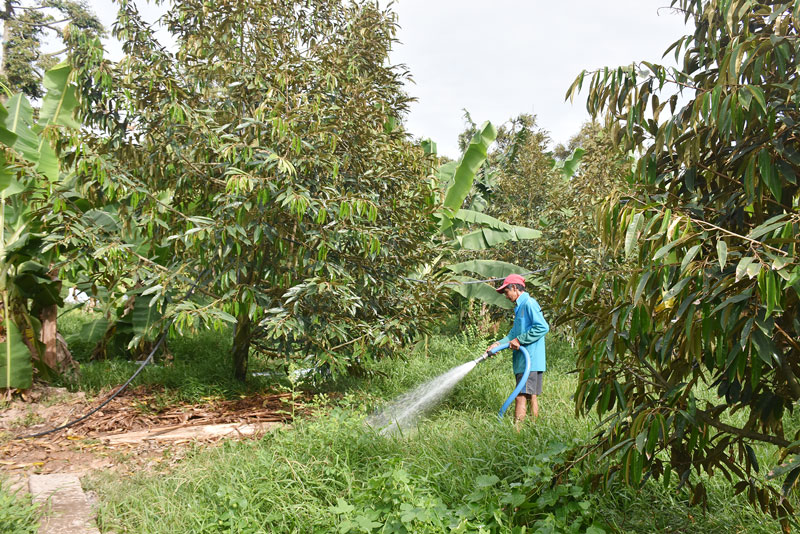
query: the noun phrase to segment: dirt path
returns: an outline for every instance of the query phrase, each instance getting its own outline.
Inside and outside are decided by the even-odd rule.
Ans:
[[[164,405],[164,397],[158,389],[139,387],[125,392],[87,420],[65,430],[35,438],[13,439],[62,425],[83,415],[102,402],[105,395],[89,401],[83,393],[70,393],[62,388],[42,388],[32,391],[27,399],[15,401],[0,411],[0,472],[8,477],[14,486],[31,492],[34,501],[46,502],[40,533],[96,533],[90,505],[80,489],[79,479],[95,470],[112,470],[124,475],[158,466],[171,466],[180,462],[188,452],[199,444],[211,446],[222,439],[244,439],[256,437],[274,428],[291,422],[294,416],[307,414],[309,410],[290,394],[258,394],[234,400],[212,400],[197,404],[183,403]]]
[[[289,423],[294,415],[307,413],[303,407],[293,403],[291,394],[258,394],[234,400],[213,400],[200,404],[181,403],[164,407],[160,391],[141,387],[125,392],[89,419],[65,430],[37,438],[14,440],[14,436],[33,434],[63,424],[84,414],[101,402],[102,397],[88,402],[83,393],[71,394],[60,388],[49,388],[33,402],[16,401],[0,412],[0,472],[12,473],[41,474],[66,472],[83,473],[97,469],[118,469],[128,473],[158,463],[179,461],[188,443],[213,442],[225,437],[247,437],[260,434],[276,424]]]

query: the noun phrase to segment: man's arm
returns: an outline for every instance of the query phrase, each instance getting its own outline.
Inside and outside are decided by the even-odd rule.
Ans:
[[[519,334],[517,338],[522,345],[528,345],[537,341],[542,338],[545,334],[549,332],[549,326],[544,317],[539,306],[531,306],[531,311],[532,324],[530,328],[524,332]]]
[[[512,325],[510,332],[504,337],[502,339],[498,340],[490,345],[486,350],[489,351],[498,346],[505,343],[509,343],[515,339],[515,331],[514,329],[516,325]]]

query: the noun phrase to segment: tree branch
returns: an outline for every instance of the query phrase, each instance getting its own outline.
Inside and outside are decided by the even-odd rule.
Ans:
[[[736,427],[723,423],[714,417],[710,416],[707,412],[698,408],[696,411],[696,416],[705,423],[717,429],[740,437],[772,444],[776,445],[780,447],[789,449],[792,442],[778,436],[769,435],[754,431]],[[796,445],[790,450],[797,450],[798,446]]]

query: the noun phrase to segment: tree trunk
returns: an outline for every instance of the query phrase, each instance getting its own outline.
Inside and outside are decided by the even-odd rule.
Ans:
[[[252,325],[246,310],[237,316],[237,322],[234,336],[233,347],[233,355],[234,377],[241,382],[245,382],[247,375],[247,366],[249,353]]]
[[[57,319],[58,307],[56,304],[43,308],[40,314],[41,325],[40,340],[44,344],[45,348],[42,360],[45,365],[55,371],[59,372],[57,329]]]

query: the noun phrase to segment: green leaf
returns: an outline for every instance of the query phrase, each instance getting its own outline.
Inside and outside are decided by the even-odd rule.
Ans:
[[[454,174],[452,183],[447,191],[444,203],[444,207],[454,212],[459,210],[464,200],[468,195],[474,181],[475,176],[486,159],[489,145],[496,139],[497,132],[493,125],[487,120],[479,129],[459,161]]]
[[[5,155],[0,152],[0,195],[4,198],[8,198],[25,190],[25,188],[16,178],[10,167],[6,164]]]
[[[730,297],[718,305],[712,310],[710,315],[714,315],[719,311],[730,305],[746,300],[750,298],[752,294],[752,288],[748,288],[748,289],[741,293]]]
[[[33,369],[30,351],[22,340],[22,335],[14,322],[7,318],[3,322],[6,333],[6,340],[0,344],[0,388],[8,388],[27,389],[32,386],[32,375]]]
[[[774,356],[776,352],[775,346],[772,340],[764,334],[759,328],[752,330],[751,339],[756,348],[756,351],[760,359],[769,366],[773,366],[775,362]]]
[[[46,273],[45,268],[40,270],[33,267],[37,265],[35,262],[29,261],[18,266],[16,275],[12,279],[13,284],[16,286],[18,294],[24,298],[29,298],[34,300],[37,306],[62,305],[63,301],[60,295],[61,281],[51,279]]]
[[[8,115],[4,120],[6,128],[11,132],[16,135],[16,140],[13,146],[26,160],[32,163],[37,163],[39,158],[39,141],[37,137],[31,129],[33,122],[33,110],[30,103],[25,95],[21,94],[16,94],[8,100],[7,104],[8,110]]]
[[[422,149],[426,155],[437,155],[437,144],[430,139],[426,139],[421,142]]]
[[[775,230],[784,226],[785,224],[785,220],[780,220],[777,222],[771,222],[769,221],[776,219],[774,218],[762,224],[753,229],[747,236],[752,239],[757,239]],[[788,215],[781,215],[777,218],[784,219]]]
[[[749,266],[756,258],[750,257],[743,257],[739,262],[736,268],[736,282],[743,278]]]
[[[772,258],[773,260],[772,265],[772,269],[776,271],[781,271],[785,267],[793,262],[795,260],[791,257],[779,257],[777,256]],[[785,274],[785,279],[788,279],[788,273],[778,273],[784,276]]]
[[[79,130],[80,124],[73,118],[73,113],[78,102],[75,96],[75,88],[69,82],[71,66],[65,62],[51,69],[45,73],[43,84],[46,90],[39,116],[39,125],[44,126],[51,124],[55,124]]]
[[[58,158],[50,142],[45,135],[41,134],[39,148],[38,146],[39,156],[38,163],[36,169],[39,173],[47,177],[52,182],[57,182],[59,178],[59,163]]]
[[[120,228],[118,217],[115,213],[111,213],[103,210],[94,209],[86,211],[81,218],[89,225],[98,227],[109,232],[117,232]]]
[[[634,294],[633,304],[638,306],[639,300],[646,285],[648,281],[652,274],[652,271],[646,271],[643,275],[639,280],[637,287]]]
[[[560,170],[564,179],[569,179],[574,175],[578,168],[585,153],[585,149],[579,147],[575,149],[569,157],[562,161],[557,161],[553,167],[553,170]]]
[[[518,226],[514,226],[512,231],[515,237],[512,239],[515,241],[527,240],[536,239],[540,238],[542,235],[541,231],[525,227]]]
[[[781,464],[773,468],[767,475],[766,479],[774,479],[786,475],[786,477],[782,486],[782,491],[785,496],[792,487],[793,487],[800,473],[800,455],[794,454]],[[796,441],[792,446],[796,446]]]
[[[511,230],[513,226],[488,215],[476,211],[464,209],[460,209],[453,215],[453,219],[466,223],[486,225],[497,230]]]
[[[781,490],[784,496],[787,496],[789,492],[794,486],[800,474],[800,468],[796,468],[790,472],[785,479],[782,485]]]
[[[765,96],[762,89],[758,86],[754,85],[747,85],[742,88],[750,92],[753,97],[758,103],[762,109],[763,113],[767,113],[767,108]]]
[[[539,238],[542,234],[537,230],[521,227],[511,227],[511,230],[497,230],[490,228],[485,228],[468,233],[457,237],[452,244],[456,249],[475,250],[484,250],[508,241],[518,241]]]
[[[480,475],[475,479],[476,487],[481,488],[491,487],[497,484],[501,479],[495,475]]]
[[[457,236],[455,240],[452,244],[456,249],[477,250],[484,250],[490,247],[486,244],[482,230],[477,230],[461,236]]]
[[[440,187],[449,187],[453,180],[458,165],[458,161],[450,161],[440,166],[437,172],[437,180]]]
[[[90,344],[96,344],[105,334],[108,329],[109,323],[108,319],[104,317],[100,317],[83,325],[79,333],[69,336],[67,341],[71,343],[78,341]]]
[[[16,134],[7,129],[5,125],[9,114],[5,106],[0,103],[0,143],[6,146],[11,147],[15,144],[17,138]]]
[[[672,249],[680,243],[679,241],[673,241],[663,246],[656,251],[652,258],[653,261],[656,261],[667,255]]]
[[[131,318],[131,322],[135,333],[140,334],[147,334],[150,327],[158,321],[162,315],[157,305],[150,306],[151,299],[144,295],[138,295],[135,300]]]
[[[354,511],[355,507],[349,504],[343,499],[341,497],[337,498],[337,502],[336,506],[330,507],[329,508],[330,511],[335,514],[347,514]]]
[[[638,212],[633,218],[627,229],[624,246],[626,258],[630,255],[636,242],[637,236],[644,219],[643,214]]]
[[[677,296],[680,292],[692,279],[690,276],[689,278],[685,278],[679,281],[663,295],[662,300],[666,301]]]
[[[363,532],[370,532],[378,527],[380,527],[384,524],[375,521],[371,518],[366,516],[358,516],[354,518],[354,521]]]
[[[455,273],[460,273],[466,271],[472,272],[487,278],[503,278],[511,274],[523,274],[529,272],[529,269],[506,262],[494,260],[472,260],[446,266],[447,269]]]
[[[717,241],[717,250],[720,267],[720,270],[724,270],[726,263],[728,251],[727,244],[724,240],[721,239]]]
[[[763,275],[765,283],[766,291],[765,298],[762,294],[762,298],[766,303],[766,310],[765,314],[768,318],[775,309],[780,307],[780,299],[781,297],[778,288],[778,284],[776,277],[771,270],[765,270]]]
[[[693,245],[687,252],[682,261],[681,266],[681,272],[685,271],[690,262],[693,261],[696,256],[701,249],[701,245]]]
[[[776,169],[772,162],[768,149],[763,149],[759,152],[758,159],[759,169],[762,181],[765,183],[776,200],[780,203],[782,194],[782,185]]]
[[[759,273],[761,269],[761,265],[760,262],[754,261],[749,264],[746,269],[746,273],[750,279],[756,277]]]
[[[237,319],[232,315],[222,310],[216,309],[209,309],[208,314],[214,316],[226,322],[233,324],[237,324]]]
[[[475,299],[506,309],[513,309],[514,304],[496,291],[494,287],[486,283],[474,283],[466,284],[460,283],[458,284],[447,284],[452,290],[469,299]],[[478,282],[474,279],[466,276],[455,276],[453,281],[460,282]]]

